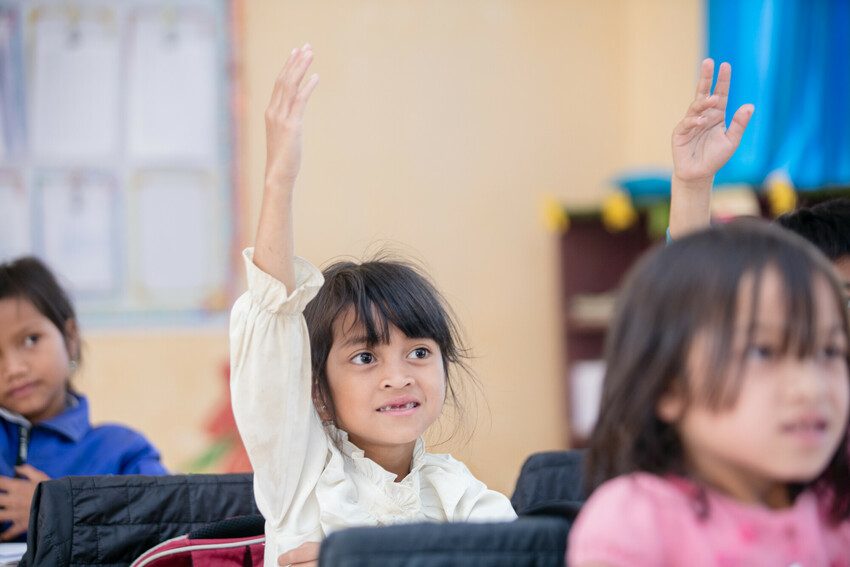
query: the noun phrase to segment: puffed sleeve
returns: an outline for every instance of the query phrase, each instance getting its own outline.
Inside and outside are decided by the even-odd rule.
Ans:
[[[305,307],[315,296],[323,282],[322,274],[305,260],[295,259],[296,288],[290,292],[282,283],[259,269],[252,261],[252,249],[247,249],[244,254],[249,290],[234,303],[230,321],[231,388],[233,412],[254,471],[254,487],[257,504],[267,523],[267,529],[296,541],[319,525],[319,513],[313,492],[326,462],[328,441],[312,401],[311,388],[311,358],[308,332],[302,313]],[[276,544],[286,547],[285,537]]]

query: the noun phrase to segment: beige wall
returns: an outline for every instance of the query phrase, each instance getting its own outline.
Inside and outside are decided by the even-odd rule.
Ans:
[[[359,255],[381,243],[421,260],[456,309],[476,357],[472,364],[484,390],[473,437],[469,443],[451,442],[437,449],[463,458],[474,472],[494,487],[510,493],[521,462],[531,452],[565,447],[568,441],[564,414],[558,295],[556,238],[545,231],[540,220],[540,199],[548,194],[570,204],[596,204],[608,189],[608,179],[623,166],[668,163],[669,132],[688,102],[702,44],[700,0],[313,0],[252,0],[244,2],[245,171],[247,188],[244,244],[255,229],[265,155],[263,113],[276,73],[291,48],[310,40],[316,53],[315,70],[322,76],[307,117],[304,162],[296,206],[297,252],[319,265],[339,255]],[[87,368],[77,384],[92,397],[95,418],[126,421],[147,432],[163,450],[168,465],[180,469],[206,442],[199,426],[223,391],[219,366],[227,354],[226,331],[222,329],[89,335]]]

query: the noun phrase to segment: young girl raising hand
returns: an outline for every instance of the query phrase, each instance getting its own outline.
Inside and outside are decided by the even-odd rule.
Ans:
[[[293,254],[292,197],[300,163],[302,122],[305,106],[318,81],[318,76],[305,77],[314,54],[306,45],[291,54],[277,80],[266,115],[267,159],[265,186],[255,247],[244,252],[249,290],[234,304],[231,323],[232,397],[235,417],[255,472],[255,497],[266,522],[266,565],[314,564],[318,557],[318,543],[328,532],[351,526],[423,521],[508,520],[516,517],[508,499],[475,479],[464,465],[449,456],[426,453],[421,436],[440,415],[447,396],[452,397],[452,370],[462,364],[463,348],[443,300],[427,279],[403,263],[382,260],[361,263],[339,262],[321,272]]]
[[[625,282],[606,348],[607,366],[599,419],[591,438],[586,474],[593,492],[572,529],[568,549],[569,564],[575,567],[675,565],[702,566],[850,565],[850,467],[847,448],[850,389],[848,346],[850,331],[844,293],[832,266],[814,247],[797,236],[762,221],[748,220],[689,234],[653,251],[636,266]],[[700,187],[733,154],[753,109],[746,105],[737,111],[728,131],[723,118],[730,68],[722,65],[715,95],[708,97],[713,63],[705,62],[696,101],[674,133],[675,182]]]

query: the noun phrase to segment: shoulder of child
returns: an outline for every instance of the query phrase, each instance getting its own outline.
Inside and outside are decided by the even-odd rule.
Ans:
[[[583,507],[569,535],[568,556],[570,565],[597,563],[613,565],[661,565],[665,552],[663,544],[665,538],[663,516],[677,514],[686,509],[688,500],[684,493],[671,482],[661,477],[646,473],[633,473],[610,480],[595,490]]]
[[[248,248],[243,251],[243,259],[245,263],[249,293],[256,303],[269,312],[285,312],[300,313],[318,291],[324,282],[321,271],[306,260],[297,257],[294,259],[296,282],[296,290],[287,290],[284,284],[258,267],[253,262],[253,248]]]
[[[166,474],[167,472],[160,462],[160,456],[158,451],[144,435],[126,426],[112,423],[105,423],[92,428],[87,436],[90,440],[92,450],[103,451],[109,451],[117,462],[116,466],[120,468],[115,474],[148,474],[153,475]]]
[[[448,454],[435,454],[426,452],[423,456],[421,474],[426,484],[430,485],[439,504],[449,521],[495,521],[512,520],[517,517],[508,497],[487,487],[485,483],[475,477],[465,464]]]

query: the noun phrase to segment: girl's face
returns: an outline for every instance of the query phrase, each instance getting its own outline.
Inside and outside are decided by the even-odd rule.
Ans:
[[[782,349],[785,326],[792,323],[784,320],[786,297],[777,273],[769,268],[763,274],[755,315],[752,346],[747,346],[747,328],[751,311],[753,277],[745,278],[739,287],[738,310],[733,351],[742,362],[739,395],[730,408],[714,409],[699,401],[701,384],[715,377],[711,371],[710,348],[704,335],[695,339],[688,361],[690,390],[696,393],[689,405],[679,394],[669,393],[658,403],[659,418],[674,424],[684,445],[688,465],[697,478],[742,501],[757,502],[776,507],[789,505],[787,483],[812,481],[824,470],[840,445],[846,444],[850,390],[847,362],[847,338],[828,283],[820,276],[814,283],[816,314],[815,353],[799,359],[791,349]]]
[[[363,327],[352,324],[353,310],[334,321],[334,339],[327,361],[326,372],[336,411],[337,425],[348,433],[349,439],[371,458],[399,449],[412,450],[414,443],[440,416],[446,394],[446,375],[440,349],[432,339],[406,337],[397,327],[389,325],[389,343],[367,346]]]
[[[67,330],[69,339],[46,317],[37,310],[28,300],[20,298],[0,298],[0,407],[19,414],[35,423],[51,418],[61,413],[65,408],[67,387],[70,374],[71,347],[76,338],[76,329],[73,321]]]

